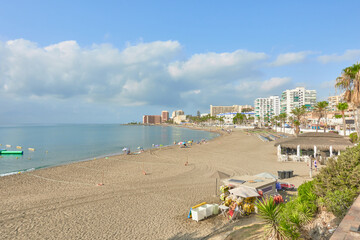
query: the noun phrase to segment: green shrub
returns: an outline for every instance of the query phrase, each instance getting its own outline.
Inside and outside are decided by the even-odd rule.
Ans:
[[[349,189],[345,189],[343,190],[329,191],[325,197],[325,207],[330,211],[336,216],[339,217],[343,217],[352,204],[357,194],[356,190]]]
[[[322,168],[313,181],[313,191],[318,197],[317,204],[320,206],[324,206],[335,215],[339,217],[343,216],[354,200],[355,196],[359,193],[360,185],[360,146],[358,146],[348,149],[339,156],[337,160],[333,159],[329,159],[326,167]]]
[[[318,175],[314,179],[314,193],[319,196],[322,197],[326,196],[327,192],[345,189],[359,189],[360,185],[360,145],[347,150],[340,155],[337,160],[330,158],[327,162],[327,166],[321,169]]]
[[[316,204],[318,196],[314,193],[314,181],[308,181],[310,182],[306,182],[299,186],[298,191],[298,201],[302,204],[306,206],[306,208],[308,208],[311,214],[314,215],[317,211],[317,204]]]
[[[352,133],[349,135],[351,142],[356,143],[358,141],[358,137],[356,132]]]
[[[332,158],[328,160],[326,167],[323,167],[313,181],[306,182],[299,186],[298,191],[298,196],[290,199],[286,204],[276,207],[273,200],[267,200],[262,206],[258,206],[260,217],[267,221],[268,225],[272,231],[272,236],[283,237],[290,239],[299,239],[307,231],[303,227],[313,218],[317,211],[318,207],[324,207],[338,217],[344,216],[360,191],[360,145],[346,150],[336,160]]]

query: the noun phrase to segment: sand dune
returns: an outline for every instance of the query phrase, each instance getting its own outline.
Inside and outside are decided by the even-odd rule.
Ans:
[[[253,136],[248,136],[240,131],[225,135],[205,144],[192,146],[186,149],[181,149],[177,146],[148,151],[138,155],[123,155],[83,162],[0,178],[0,239],[170,239],[188,239],[207,236],[215,230],[228,225],[227,220],[220,216],[197,223],[186,218],[190,207],[204,201],[218,203],[218,199],[214,197],[215,180],[209,177],[214,171],[219,170],[232,175],[255,174],[266,171],[276,174],[277,170],[292,169],[297,176],[290,181],[298,186],[307,176],[308,169],[304,163],[279,163],[276,159],[276,149],[272,143],[265,143]],[[146,171],[148,175],[142,175],[142,170]],[[254,220],[242,219],[246,223]],[[190,162],[188,166],[183,165],[186,161]],[[104,182],[103,186],[96,185]]]

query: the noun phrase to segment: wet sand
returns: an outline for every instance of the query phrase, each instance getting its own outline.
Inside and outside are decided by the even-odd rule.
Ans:
[[[0,239],[184,239],[205,238],[215,231],[229,225],[228,221],[221,216],[214,217],[198,223],[187,218],[190,207],[204,201],[211,203],[220,203],[219,199],[214,197],[215,181],[210,176],[217,170],[233,175],[256,174],[266,171],[277,175],[278,170],[294,170],[295,177],[287,181],[298,186],[308,177],[308,168],[305,163],[285,163],[277,162],[276,149],[271,142],[263,142],[255,136],[249,136],[241,131],[235,131],[231,135],[226,134],[204,144],[195,144],[189,148],[169,147],[148,151],[138,155],[122,155],[82,162],[25,173],[0,178]],[[246,218],[238,221],[248,225],[253,219]],[[148,175],[142,174],[143,169]],[[103,182],[103,186],[96,185]]]

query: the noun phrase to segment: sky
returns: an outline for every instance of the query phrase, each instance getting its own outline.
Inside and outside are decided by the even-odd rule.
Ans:
[[[142,114],[158,115],[164,110],[172,111],[182,109],[186,114],[209,113],[209,105],[253,105],[255,98],[281,95],[282,91],[300,86],[317,90],[319,101],[326,100],[329,95],[340,94],[334,87],[334,82],[344,68],[360,61],[360,34],[358,30],[360,1],[213,1],[209,0],[127,1],[25,1],[13,0],[1,2],[0,13],[0,124],[25,123],[122,123],[142,121]]]

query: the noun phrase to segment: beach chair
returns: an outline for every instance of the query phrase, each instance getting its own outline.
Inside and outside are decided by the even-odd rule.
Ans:
[[[239,210],[235,210],[233,214],[230,219],[230,222],[233,222],[241,216],[241,212]]]

